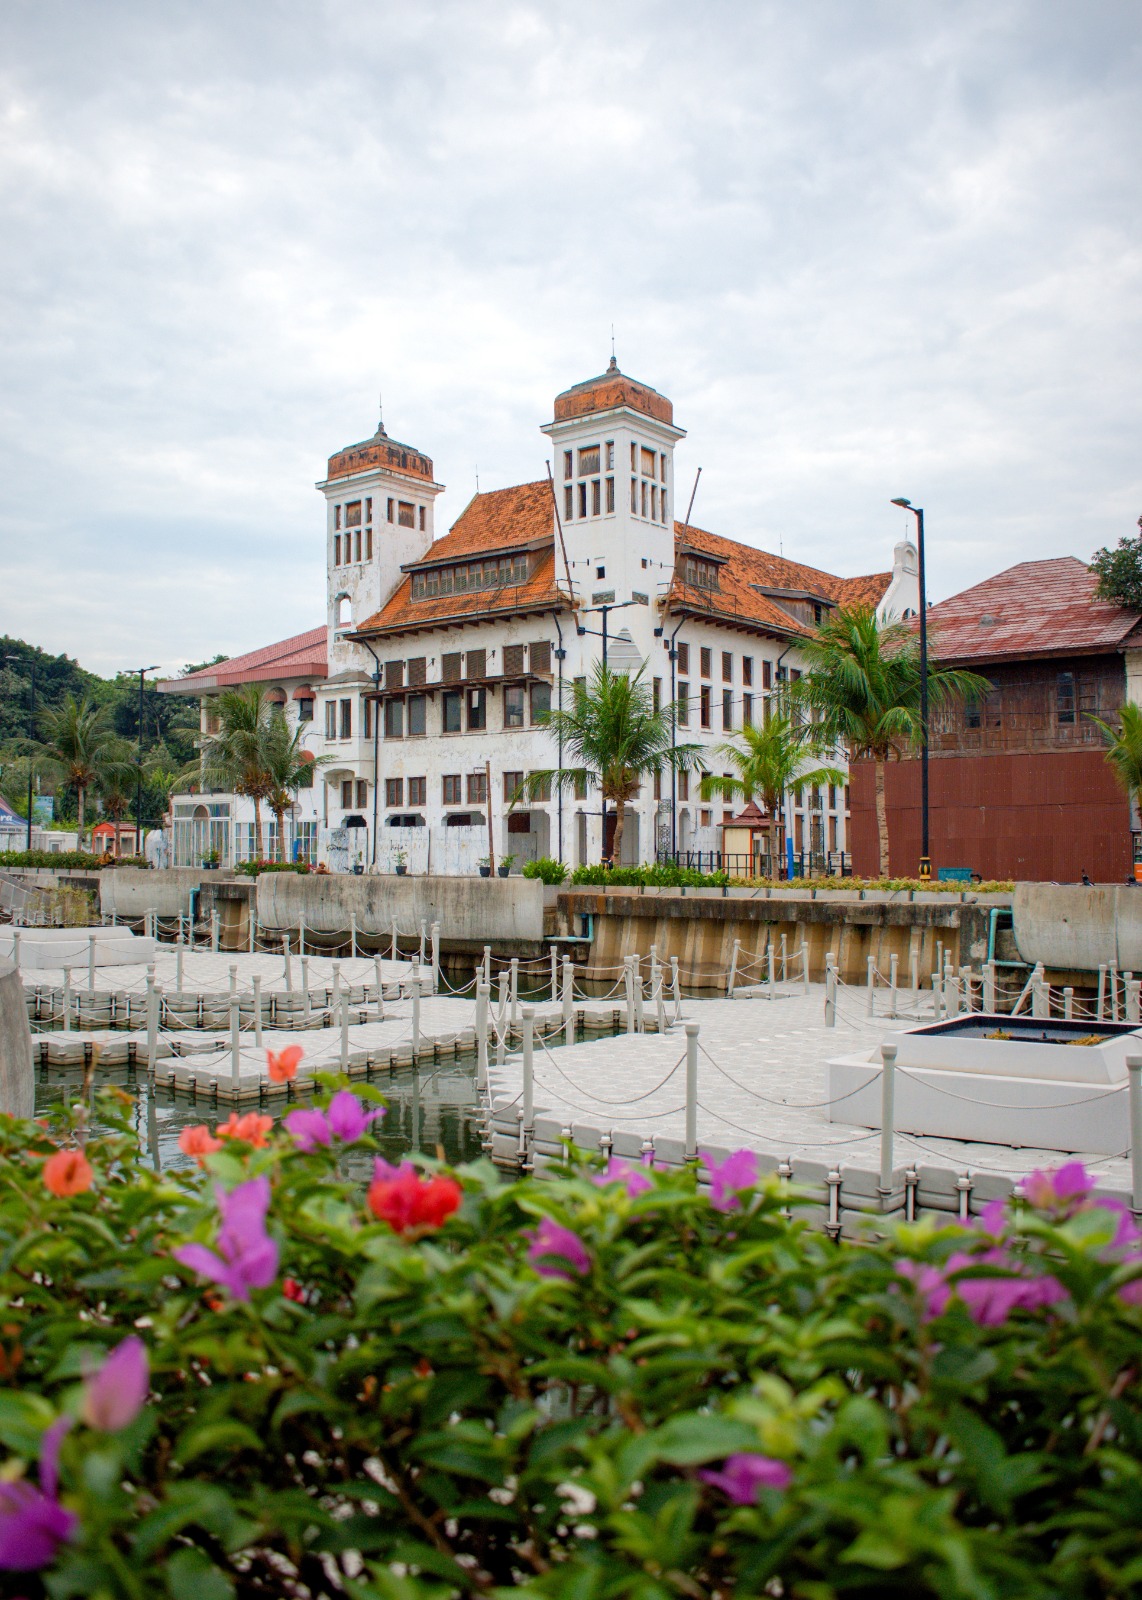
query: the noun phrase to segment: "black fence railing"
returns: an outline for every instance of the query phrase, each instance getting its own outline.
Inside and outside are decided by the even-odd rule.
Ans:
[[[843,851],[815,852],[808,851],[794,852],[792,859],[792,875],[788,870],[788,857],[760,853],[752,857],[744,853],[709,851],[663,851],[657,853],[657,862],[661,865],[671,864],[705,873],[723,871],[734,877],[763,877],[777,880],[852,877],[851,855]]]

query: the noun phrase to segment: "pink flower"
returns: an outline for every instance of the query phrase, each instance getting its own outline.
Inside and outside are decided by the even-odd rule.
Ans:
[[[545,1216],[529,1239],[528,1260],[539,1275],[573,1281],[574,1276],[584,1276],[589,1272],[592,1258],[582,1240],[575,1232],[558,1224]]]
[[[227,1288],[236,1300],[248,1301],[251,1288],[266,1288],[276,1277],[279,1257],[278,1245],[264,1230],[270,1199],[269,1179],[263,1174],[238,1186],[228,1194],[216,1188],[216,1196],[222,1220],[217,1242],[218,1253],[194,1242],[173,1251],[175,1259],[200,1275]]]
[[[1050,1274],[1029,1275],[1022,1272],[1017,1262],[1001,1247],[980,1253],[954,1252],[942,1267],[906,1261],[897,1262],[897,1273],[911,1281],[924,1304],[923,1321],[930,1321],[943,1314],[953,1293],[960,1298],[974,1321],[981,1326],[997,1326],[1006,1321],[1015,1309],[1035,1310],[1053,1305],[1066,1297],[1066,1289]],[[1009,1276],[970,1277],[967,1270],[982,1265],[1005,1269]]]
[[[756,1453],[735,1453],[726,1459],[720,1471],[707,1469],[699,1472],[698,1476],[703,1481],[721,1489],[735,1505],[750,1505],[756,1502],[759,1490],[763,1488],[782,1490],[787,1489],[792,1481],[792,1471],[785,1462]]]
[[[622,1183],[628,1197],[633,1199],[655,1187],[653,1179],[642,1169],[621,1158],[611,1157],[605,1170],[593,1176],[592,1182],[599,1186],[605,1186],[615,1183]]]
[[[1078,1208],[1073,1202],[1085,1200],[1094,1185],[1094,1180],[1080,1162],[1070,1162],[1056,1169],[1035,1169],[1022,1183],[1023,1194],[1030,1204],[1041,1210],[1064,1210],[1068,1215]]]
[[[442,1174],[424,1177],[410,1161],[394,1167],[379,1157],[374,1162],[374,1177],[367,1193],[367,1204],[375,1216],[400,1236],[439,1228],[462,1205],[463,1191],[457,1180]]]
[[[24,1480],[0,1484],[0,1570],[29,1572],[41,1569],[53,1563],[60,1545],[73,1538],[78,1528],[78,1518],[58,1502],[58,1458],[63,1437],[71,1425],[70,1418],[61,1418],[45,1432],[41,1445],[38,1488]]]
[[[332,1141],[332,1132],[325,1112],[315,1108],[303,1108],[291,1112],[284,1120],[286,1128],[300,1150],[309,1154],[319,1145],[329,1146]]]
[[[943,1272],[939,1267],[901,1259],[896,1265],[897,1273],[911,1281],[924,1306],[922,1320],[927,1323],[942,1314],[951,1295]]]
[[[289,1114],[285,1119],[285,1125],[299,1148],[308,1154],[319,1145],[330,1146],[334,1137],[350,1144],[358,1141],[373,1122],[384,1116],[384,1108],[376,1108],[367,1112],[358,1097],[348,1090],[341,1090],[333,1096],[326,1110],[314,1108],[300,1109]]]
[[[140,1412],[146,1400],[149,1386],[149,1365],[146,1347],[137,1336],[130,1336],[115,1347],[98,1371],[87,1380],[84,1393],[82,1415],[89,1426],[104,1432],[117,1432],[128,1426]]]
[[[716,1162],[706,1153],[701,1153],[701,1159],[709,1171],[711,1190],[710,1206],[721,1212],[731,1212],[740,1206],[739,1193],[755,1187],[758,1181],[758,1158],[754,1152],[744,1149],[732,1153],[720,1164]]]

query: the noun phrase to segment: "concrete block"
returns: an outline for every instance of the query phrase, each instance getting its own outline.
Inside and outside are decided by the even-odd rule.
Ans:
[[[685,1163],[685,1145],[683,1140],[657,1135],[654,1140],[655,1165],[680,1166]]]
[[[257,881],[257,915],[262,926],[297,929],[302,918],[315,933],[341,932],[350,926],[350,915],[355,912],[359,932],[385,935],[395,919],[400,930],[418,929],[421,923],[439,922],[442,940],[482,948],[484,944],[501,940],[539,943],[543,936],[543,884],[520,876],[505,878],[422,876],[409,877],[328,875],[262,874]]]
[[[613,1154],[624,1159],[636,1161],[640,1160],[643,1136],[624,1130],[615,1129],[611,1131]]]
[[[34,1080],[32,1042],[22,981],[16,967],[5,964],[0,967],[0,1112],[22,1118],[34,1116]]]

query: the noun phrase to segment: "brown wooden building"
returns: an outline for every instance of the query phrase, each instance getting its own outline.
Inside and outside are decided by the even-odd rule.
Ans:
[[[1122,880],[1132,872],[1131,808],[1103,753],[1105,741],[1093,717],[1114,723],[1117,709],[1142,686],[1142,620],[1137,613],[1093,598],[1095,575],[1075,557],[1020,564],[929,609],[929,649],[942,663],[972,668],[993,685],[984,699],[933,716],[930,737],[930,851],[933,867],[968,867],[988,878],[1077,881],[1085,869],[1095,881]],[[916,754],[889,764],[887,778],[891,873],[914,876],[921,851],[920,762]],[[853,764],[851,776],[851,838],[854,873],[871,876],[876,870],[876,820],[872,763]]]

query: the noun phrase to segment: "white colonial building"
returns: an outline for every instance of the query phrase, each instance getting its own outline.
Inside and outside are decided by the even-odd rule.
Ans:
[[[613,359],[606,373],[561,393],[543,430],[551,441],[553,478],[475,495],[447,534],[435,539],[433,504],[442,491],[427,455],[389,439],[384,430],[334,455],[318,488],[326,500],[327,618],[325,627],[161,686],[169,692],[203,695],[203,733],[212,729],[211,696],[229,684],[257,681],[308,730],[304,742],[322,761],[312,789],[300,791],[285,852],[345,869],[471,872],[484,859],[524,861],[553,854],[574,867],[604,854],[601,796],[556,787],[543,799],[514,800],[524,776],[558,766],[559,750],[544,721],[549,708],[570,704],[574,679],[586,677],[605,651],[611,669],[641,670],[657,702],[679,705],[677,741],[710,746],[709,770],[725,768],[714,747],[763,716],[769,693],[800,668],[799,644],[830,607],[860,599],[901,617],[919,606],[915,547],[898,544],[892,571],[847,580],[676,521],[674,450],[683,437],[668,399],[619,371]],[[732,808],[699,800],[696,780],[664,773],[629,808],[621,849],[624,862],[653,860],[661,852],[716,854]],[[252,807],[239,797],[178,795],[172,803],[174,861],[190,866],[211,848],[227,863],[252,855]],[[803,793],[794,813],[793,846],[818,857],[846,850],[846,790]]]

